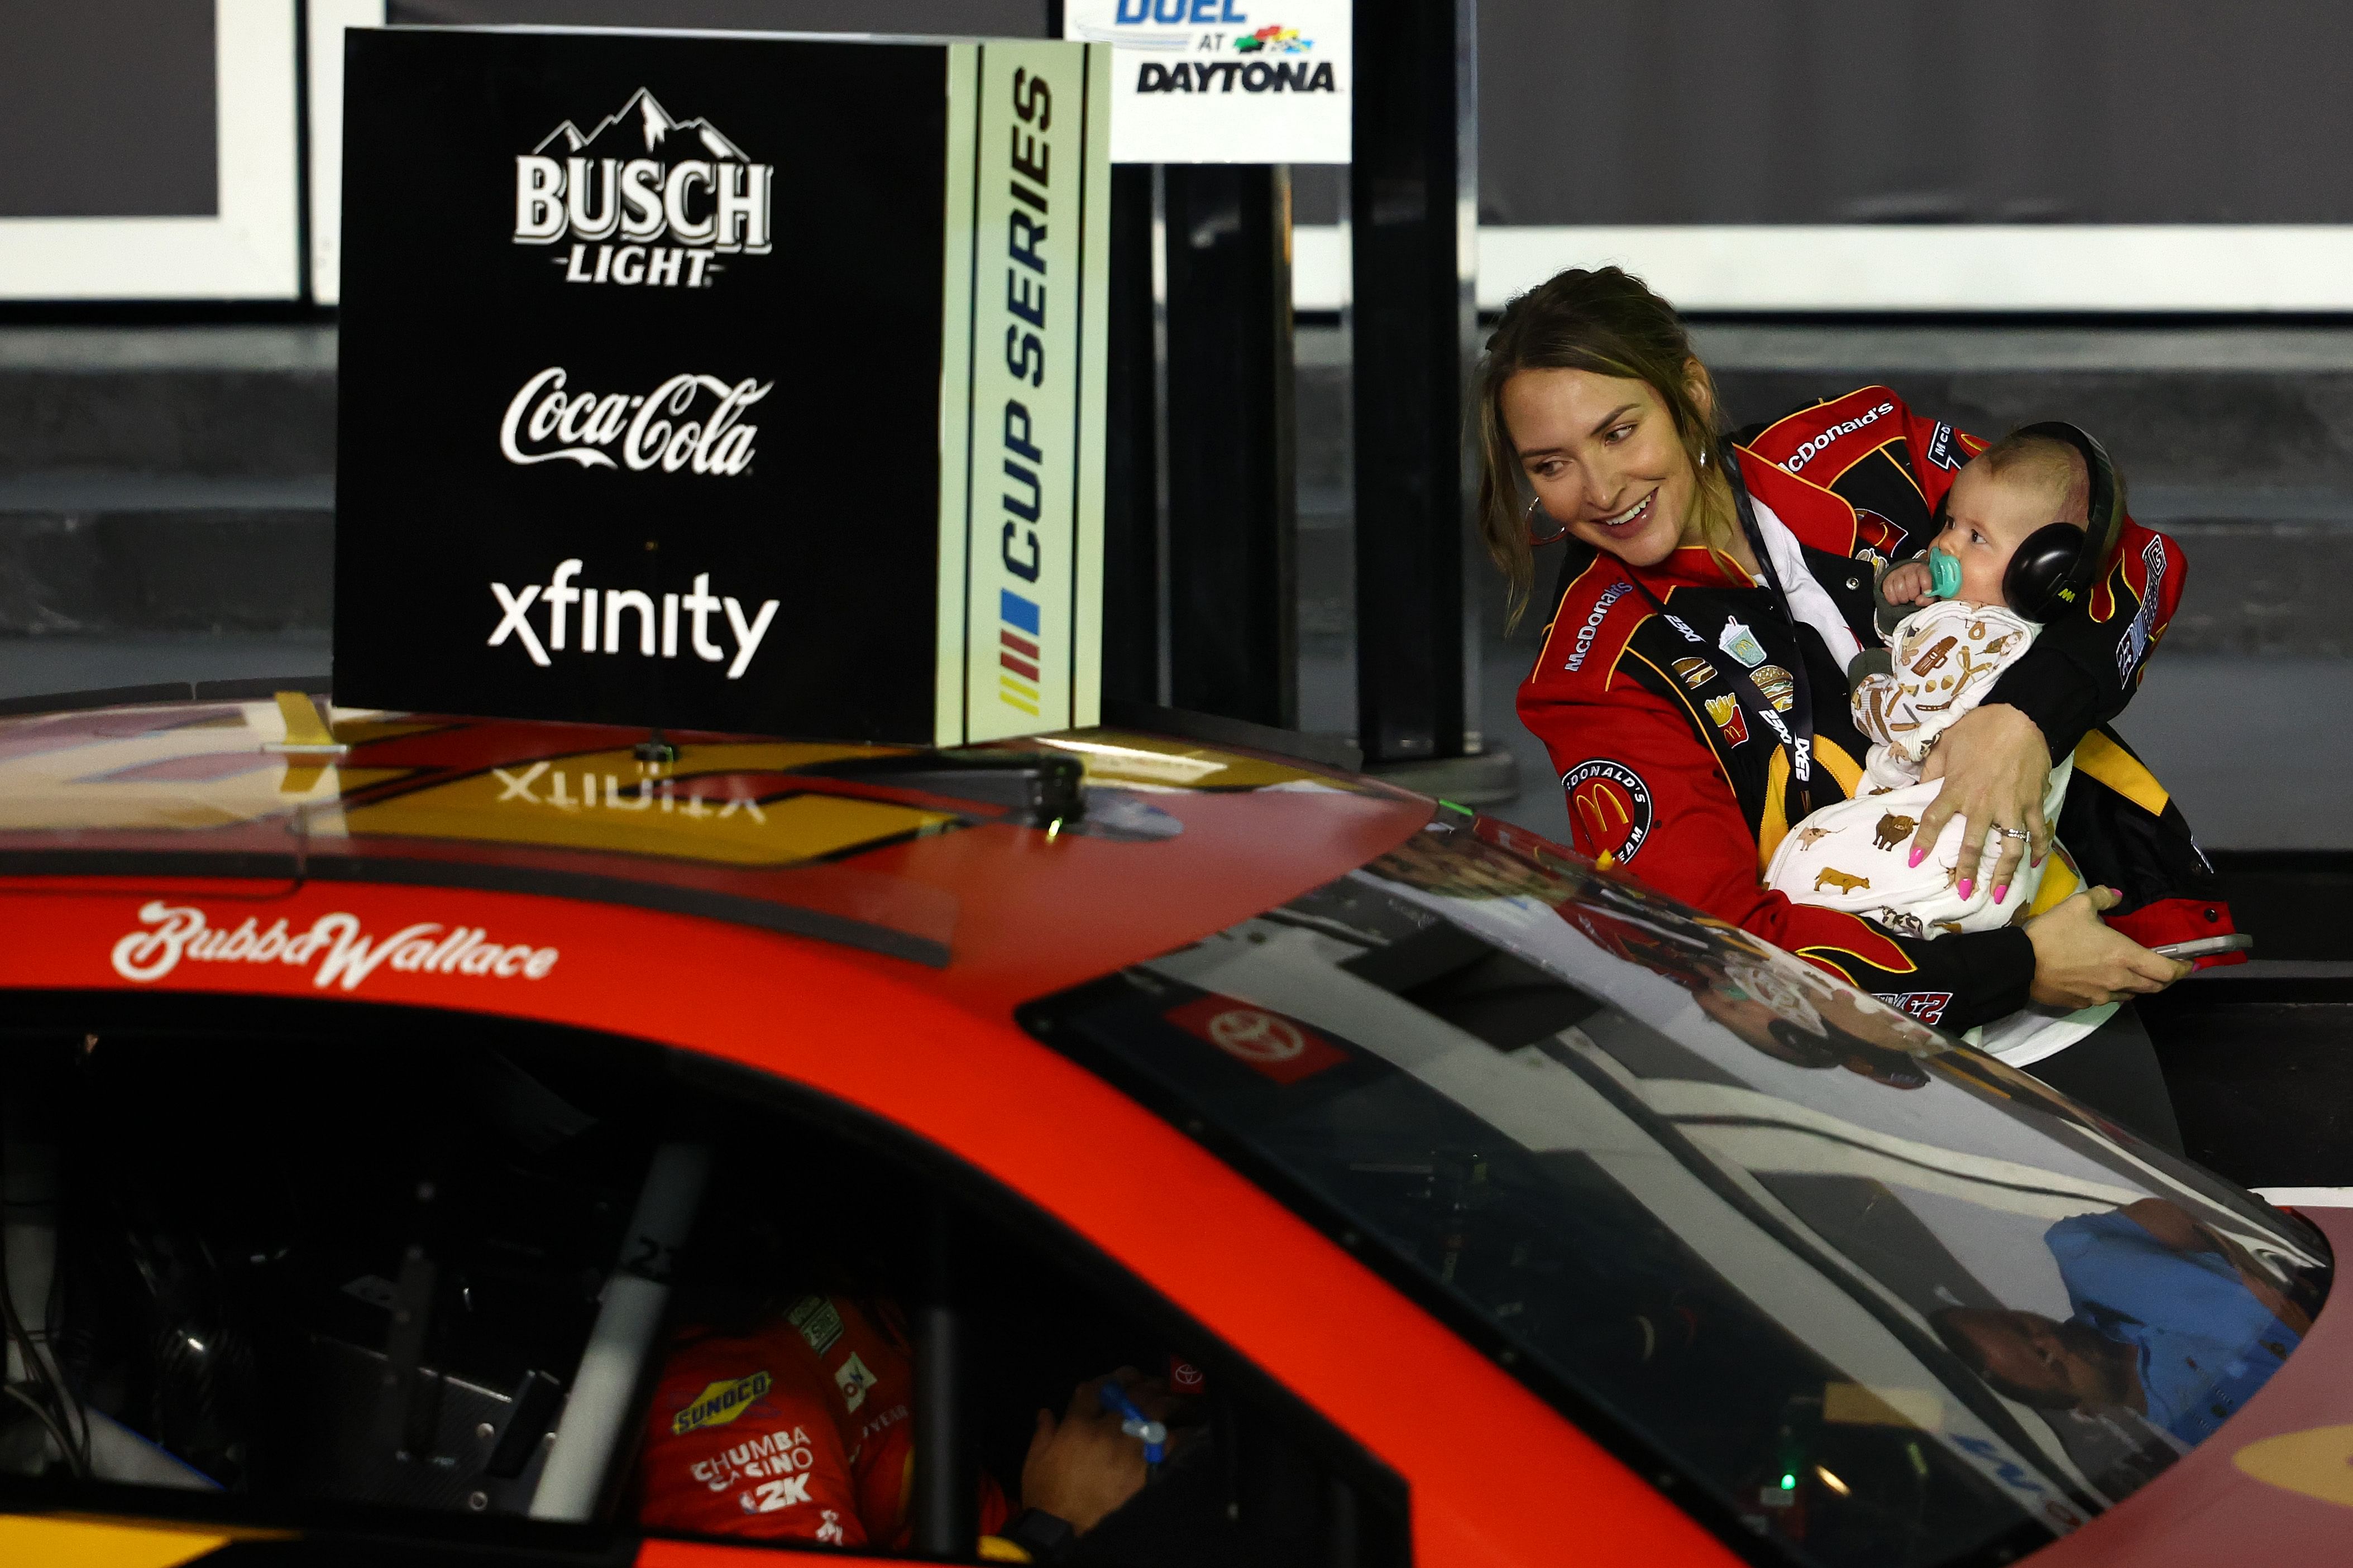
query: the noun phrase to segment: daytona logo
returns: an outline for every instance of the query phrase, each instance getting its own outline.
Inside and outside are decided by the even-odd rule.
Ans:
[[[709,374],[683,374],[672,376],[645,395],[566,392],[567,371],[554,365],[534,374],[510,401],[500,429],[500,448],[509,462],[522,467],[564,459],[586,468],[650,470],[729,476],[744,473],[751,464],[758,426],[738,423],[745,410],[765,398],[775,385],[747,378],[732,384]],[[716,402],[700,420],[681,417],[695,409],[706,391]],[[620,463],[605,449],[618,445]]]
[[[168,976],[182,962],[279,963],[302,968],[316,964],[313,984],[322,990],[336,984],[351,992],[385,963],[397,972],[536,979],[544,978],[559,959],[558,950],[490,942],[484,929],[418,921],[380,937],[364,935],[358,917],[346,911],[321,915],[305,932],[292,933],[282,917],[264,930],[253,916],[230,930],[212,925],[201,909],[153,900],[138,910],[143,929],[128,932],[114,944],[111,956],[114,972],[137,984],[150,984]]]
[[[1248,62],[1179,62],[1169,66],[1149,61],[1141,64],[1135,90],[1140,94],[1162,92],[1233,92],[1238,85],[1244,93],[1285,92],[1337,92],[1334,67],[1330,61],[1305,62],[1252,60]]]
[[[1796,473],[1843,437],[1861,430],[1894,410],[1893,402],[1883,402],[1864,415],[1832,426],[1800,445],[1797,450],[1780,465],[1786,471]]]

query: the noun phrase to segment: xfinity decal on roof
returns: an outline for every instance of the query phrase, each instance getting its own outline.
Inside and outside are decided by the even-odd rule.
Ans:
[[[153,983],[170,974],[182,962],[281,963],[301,968],[316,964],[313,984],[322,990],[337,984],[350,992],[388,962],[394,971],[538,980],[547,975],[559,959],[558,949],[491,942],[486,929],[417,921],[390,933],[373,937],[364,933],[357,916],[341,911],[320,916],[306,931],[291,932],[282,917],[265,929],[250,915],[232,929],[213,925],[200,908],[167,904],[159,900],[143,904],[137,916],[144,928],[125,933],[111,950],[113,969],[138,984]]]

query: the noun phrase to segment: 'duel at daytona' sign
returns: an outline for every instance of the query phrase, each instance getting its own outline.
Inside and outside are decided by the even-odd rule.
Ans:
[[[1351,0],[1065,0],[1065,37],[1113,47],[1111,150],[1117,163],[1347,163],[1352,157],[1353,23]]]
[[[347,52],[334,655],[337,700],[343,705],[943,745],[1095,722],[1098,703],[1108,49],[1052,41],[950,44],[646,35],[353,30]]]

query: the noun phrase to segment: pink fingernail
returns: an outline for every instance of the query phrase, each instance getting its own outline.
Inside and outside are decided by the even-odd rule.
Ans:
[[[1993,902],[2000,903],[2005,900],[2009,886],[2008,884],[1996,885],[1993,894]]]
[[[1915,845],[1912,849],[1909,863],[1910,868],[1916,868],[1925,858],[1926,851],[1922,847]]]
[[[1957,892],[1965,900],[1971,896],[1974,884],[1974,879],[1962,879],[1957,885]]]

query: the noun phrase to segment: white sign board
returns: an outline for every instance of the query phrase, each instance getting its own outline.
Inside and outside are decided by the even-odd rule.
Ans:
[[[1113,46],[1111,156],[1113,163],[1338,163],[1351,161],[1352,0],[1065,0],[1065,37]]]

